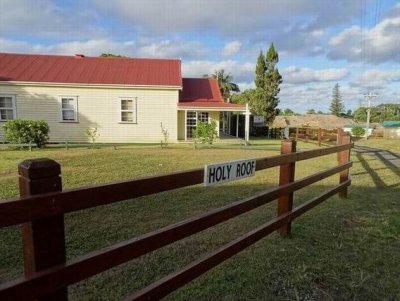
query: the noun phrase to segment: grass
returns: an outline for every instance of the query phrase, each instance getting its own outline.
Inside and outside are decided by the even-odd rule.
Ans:
[[[362,146],[366,146],[374,148],[379,148],[388,150],[396,153],[400,153],[400,140],[380,139],[370,139],[366,140],[362,138],[356,141],[356,144]]]
[[[400,275],[398,267],[400,260],[400,207],[398,203],[400,174],[374,157],[353,153],[354,166],[351,170],[353,182],[349,190],[349,198],[345,200],[333,197],[294,222],[291,238],[284,239],[275,234],[269,236],[169,296],[170,300],[400,300]],[[68,258],[73,258],[91,251],[147,232],[205,211],[225,205],[277,184],[278,168],[260,172],[254,177],[209,188],[198,185],[135,200],[122,202],[66,215],[66,238]],[[152,147],[135,147],[115,150],[111,148],[62,150],[58,149],[28,151],[0,151],[0,199],[18,195],[16,165],[23,159],[35,157],[49,157],[61,163],[64,187],[74,187],[92,183],[100,183],[152,174],[158,174],[202,166],[207,163],[224,161],[232,159],[261,157],[278,154],[279,141],[261,141],[248,148],[225,149],[221,148],[195,150],[181,146],[162,150]],[[71,300],[117,300],[173,271],[264,223],[275,215],[276,204],[269,204],[217,226],[72,286],[69,290]],[[10,227],[0,230],[0,283],[22,274],[21,240],[19,227]],[[296,179],[336,164],[336,157],[332,155],[313,160],[303,161],[296,164]],[[295,205],[299,204],[336,184],[338,179],[336,175],[295,193]],[[396,143],[388,141],[385,145],[392,149],[396,149]],[[316,147],[312,144],[299,143],[299,148]],[[265,150],[254,149],[261,145]]]

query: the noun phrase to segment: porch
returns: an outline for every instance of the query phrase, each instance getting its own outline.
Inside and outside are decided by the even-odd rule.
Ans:
[[[249,135],[250,113],[248,106],[227,103],[223,103],[231,107],[218,108],[208,107],[192,107],[178,106],[178,141],[189,141],[193,139],[193,132],[196,128],[199,121],[210,123],[215,120],[217,132],[218,142],[223,143],[230,141],[234,143],[249,142]],[[244,139],[239,138],[239,120],[241,115],[245,115],[245,122]]]

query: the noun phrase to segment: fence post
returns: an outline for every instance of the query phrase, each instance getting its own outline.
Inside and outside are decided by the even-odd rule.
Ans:
[[[321,146],[322,138],[322,132],[321,128],[318,128],[318,146],[320,147]]]
[[[339,152],[338,153],[338,163],[340,164],[344,164],[349,162],[350,160],[350,149]],[[343,130],[339,130],[338,133],[338,144],[347,144],[351,143],[351,136],[347,134],[348,135],[344,134]],[[347,169],[339,173],[339,183],[342,183],[348,180],[349,176],[349,169]],[[338,193],[339,197],[343,198],[347,198],[347,187],[346,187]]]
[[[281,186],[289,183],[294,181],[295,171],[295,162],[287,164],[280,165],[280,170],[279,185]],[[278,201],[278,216],[291,211],[293,206],[293,192],[280,197]],[[281,154],[286,154],[296,152],[296,141],[288,139],[286,140],[282,140],[281,145]],[[290,234],[291,230],[291,222],[289,222],[277,231],[282,235],[280,236],[286,236]]]
[[[64,225],[64,215],[57,215],[55,216],[33,221],[22,225],[23,250],[24,256],[24,272],[27,277],[37,272],[56,265],[65,263],[66,259]],[[26,160],[20,163],[18,167],[19,175],[19,183],[20,195],[23,197],[62,190],[61,173],[60,165],[55,161],[45,158],[40,159]],[[67,288],[64,288],[37,300],[44,301],[52,300],[57,301],[64,301],[68,300]]]
[[[298,139],[299,129],[300,128],[296,127],[295,139],[297,142]]]

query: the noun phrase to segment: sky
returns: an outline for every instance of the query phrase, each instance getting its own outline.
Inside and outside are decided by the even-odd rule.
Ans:
[[[104,52],[134,57],[181,58],[183,77],[200,77],[222,68],[231,74],[242,90],[254,87],[255,62],[260,51],[266,52],[270,44],[274,43],[280,58],[277,67],[283,78],[279,96],[281,109],[289,108],[300,114],[312,109],[328,112],[334,85],[339,82],[345,108],[353,110],[366,103],[365,93],[372,92],[379,95],[373,99],[373,104],[389,102],[400,103],[400,2],[393,0],[172,0],[81,0],[74,1],[49,0],[0,0],[0,52],[32,53],[97,56]]]

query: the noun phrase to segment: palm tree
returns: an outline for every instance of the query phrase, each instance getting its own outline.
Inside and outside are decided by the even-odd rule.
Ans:
[[[209,75],[207,74],[202,77],[217,79],[220,89],[222,95],[225,101],[229,101],[230,96],[232,91],[235,92],[240,92],[238,85],[232,82],[233,78],[232,74],[230,73],[225,73],[225,69],[218,69],[220,70],[215,70],[213,74]]]

